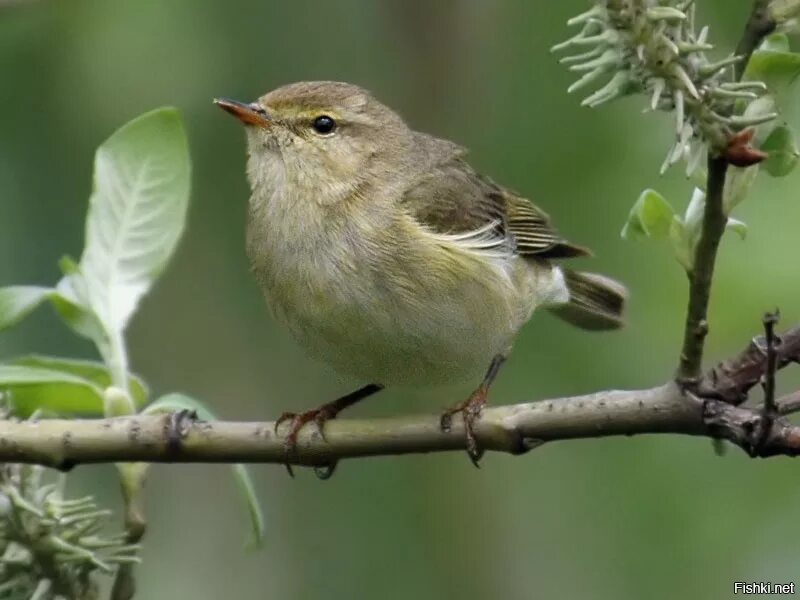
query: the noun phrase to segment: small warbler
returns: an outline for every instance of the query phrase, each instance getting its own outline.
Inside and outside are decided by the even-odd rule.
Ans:
[[[389,385],[434,383],[485,377],[468,399],[444,413],[440,425],[447,430],[455,413],[463,414],[469,455],[476,462],[480,454],[473,430],[493,379],[511,348],[514,337],[536,308],[543,306],[570,323],[589,330],[620,328],[626,288],[607,277],[565,269],[552,261],[588,255],[589,251],[560,237],[543,211],[526,199],[474,171],[465,160],[465,150],[454,143],[411,130],[400,116],[357,86],[338,82],[299,82],[276,89],[251,104],[220,98],[214,102],[246,125],[248,148],[247,174],[252,189],[247,230],[247,253],[272,313],[313,356],[370,385],[316,409],[299,414],[285,413],[279,421],[292,420],[286,436],[287,453],[295,448],[300,427],[313,420],[319,428],[341,410]]]

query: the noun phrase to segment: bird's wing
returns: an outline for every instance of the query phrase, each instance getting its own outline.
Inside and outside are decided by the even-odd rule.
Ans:
[[[529,201],[499,186],[487,178],[475,173],[458,154],[438,164],[430,165],[406,192],[402,200],[404,207],[415,220],[435,234],[460,246],[484,253],[499,253],[544,258],[562,258],[590,255],[589,250],[572,244],[560,237],[551,224],[548,215]]]
[[[492,184],[498,189],[497,193],[503,196],[505,200],[508,230],[515,240],[517,252],[521,255],[527,255],[550,259],[567,258],[591,255],[591,250],[572,243],[561,237],[551,223],[549,216],[530,201],[520,196],[515,193]]]

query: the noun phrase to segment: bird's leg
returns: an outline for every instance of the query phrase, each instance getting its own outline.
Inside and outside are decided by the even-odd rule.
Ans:
[[[505,359],[504,355],[495,355],[481,383],[466,400],[449,409],[441,415],[440,426],[443,431],[449,431],[451,427],[453,414],[461,413],[464,423],[467,445],[467,452],[474,465],[478,467],[482,452],[478,447],[474,432],[474,424],[486,403],[489,389]]]
[[[325,422],[336,417],[338,413],[365,398],[383,389],[382,385],[370,384],[315,409],[300,413],[284,412],[275,423],[275,433],[284,421],[290,421],[290,427],[284,443],[287,458],[296,452],[298,434],[305,424],[313,421],[323,439],[325,439],[323,426]],[[292,475],[291,466],[287,463],[287,468]]]

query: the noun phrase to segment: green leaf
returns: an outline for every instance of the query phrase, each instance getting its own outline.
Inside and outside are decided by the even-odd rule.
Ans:
[[[56,292],[50,296],[50,301],[53,307],[64,323],[77,333],[94,341],[102,349],[108,346],[107,335],[97,317],[92,311],[78,304],[70,288],[74,280],[64,277],[57,286]]]
[[[58,283],[55,290],[49,297],[51,304],[64,323],[80,335],[94,341],[103,356],[107,356],[109,344],[108,335],[99,319],[89,305],[86,284],[83,278],[79,267],[71,257],[63,256],[59,261],[59,266],[64,276]]]
[[[634,215],[629,215],[629,217],[622,229],[620,234],[623,239],[630,240],[634,240],[638,241],[646,238],[648,233],[643,229],[639,219],[632,216]]]
[[[723,195],[723,207],[726,214],[730,214],[734,208],[746,198],[750,191],[754,183],[759,172],[759,166],[753,166],[746,168],[739,168],[733,167],[728,170]]]
[[[12,364],[0,364],[0,391],[10,396],[14,414],[21,417],[29,416],[38,410],[42,410],[63,415],[82,415],[103,416],[103,390],[93,382],[77,375],[57,370],[38,367]]]
[[[13,326],[24,318],[44,301],[52,292],[51,288],[36,286],[11,286],[9,287],[0,288],[0,330]]]
[[[669,203],[657,192],[651,189],[646,189],[641,194],[632,208],[627,221],[621,233],[622,237],[626,239],[642,239],[646,237],[661,239],[669,236],[671,224],[674,216],[674,211]]]
[[[190,166],[186,136],[178,110],[171,108],[163,108],[145,114],[124,125],[99,147],[95,157],[94,188],[90,199],[86,227],[86,243],[79,267],[85,287],[86,300],[108,333],[122,332],[139,301],[166,265],[176,246],[184,227],[190,184]]]
[[[775,113],[782,113],[781,109],[778,105],[777,98],[771,94],[766,94],[750,102],[749,102],[744,112],[745,117],[756,119]],[[759,146],[774,128],[775,124],[774,120],[769,120],[755,126],[754,141],[754,146]]]
[[[235,464],[231,466],[237,488],[245,503],[252,529],[251,536],[247,543],[247,546],[254,549],[260,548],[263,544],[264,532],[264,517],[257,496],[253,481],[246,466],[242,464]]]
[[[745,72],[745,79],[763,81],[774,92],[781,92],[793,82],[800,74],[800,54],[788,51],[782,42],[777,42],[768,47],[760,49],[753,53]]]
[[[688,272],[692,270],[694,246],[688,231],[684,223],[678,215],[675,215],[670,226],[669,238],[671,248],[676,259],[684,268]]]
[[[743,222],[733,218],[729,218],[726,225],[726,229],[728,229],[736,233],[742,240],[746,239],[748,229],[747,225]]]
[[[233,472],[237,486],[245,502],[252,528],[252,537],[249,545],[253,547],[260,547],[263,541],[264,531],[264,519],[249,472],[243,464],[232,465]],[[170,393],[161,397],[143,409],[142,414],[156,414],[171,413],[183,410],[194,411],[201,420],[213,421],[217,418],[198,400],[180,393]]]
[[[776,126],[761,146],[761,150],[769,154],[768,159],[761,164],[771,176],[778,177],[782,177],[790,174],[797,165],[800,157],[800,153],[795,142],[791,129],[784,125]]]
[[[759,50],[766,50],[780,52],[790,52],[790,43],[788,37],[782,33],[775,33],[766,37],[760,45]]]
[[[683,225],[685,229],[689,240],[694,244],[699,236],[701,226],[704,214],[706,194],[704,190],[695,186],[690,201],[686,209],[683,221]]]
[[[77,376],[93,384],[102,391],[112,385],[111,376],[107,367],[102,362],[37,355],[29,355],[12,360],[9,364],[13,365],[38,368],[65,373]],[[148,390],[146,384],[138,375],[129,374],[129,385],[132,398],[138,409],[148,402]]]
[[[746,70],[746,78],[763,81],[769,87],[770,93],[749,104],[747,113],[751,112],[750,107],[768,97],[772,97],[772,106],[761,112],[778,112],[784,121],[793,122],[799,114],[800,103],[798,99],[800,75],[800,54],[790,52],[786,46],[787,41],[784,35],[771,36],[771,41],[766,48],[755,52]],[[774,123],[769,122],[756,126],[756,143],[762,143],[774,127]],[[751,113],[746,116],[756,116]]]
[[[69,255],[63,255],[58,262],[59,267],[63,275],[67,276],[81,273],[80,272],[80,268],[77,262],[74,258]]]

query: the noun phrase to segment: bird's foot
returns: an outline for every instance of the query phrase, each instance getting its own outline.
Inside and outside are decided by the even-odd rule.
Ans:
[[[296,454],[298,435],[303,426],[310,422],[314,422],[322,439],[326,441],[324,430],[324,423],[328,420],[335,418],[342,410],[383,389],[380,384],[369,384],[331,402],[324,404],[316,409],[300,413],[287,412],[282,414],[275,424],[276,435],[280,425],[287,420],[291,422],[284,444],[286,460],[285,465],[289,473],[293,477],[293,471],[289,462],[290,458]],[[336,465],[335,461],[321,466],[315,469],[320,478],[326,479],[331,476]]]
[[[479,448],[474,431],[474,425],[476,421],[480,416],[482,409],[487,404],[488,390],[488,385],[481,384],[467,399],[444,412],[440,419],[440,426],[443,431],[450,431],[452,423],[452,419],[454,415],[460,413],[463,419],[465,429],[466,441],[466,449],[472,463],[479,468],[479,461],[483,454],[483,450]]]
[[[325,440],[324,427],[324,423],[328,420],[333,419],[339,411],[335,403],[328,403],[314,409],[300,413],[286,412],[281,415],[276,422],[274,427],[276,434],[281,424],[288,421],[291,423],[284,442],[284,450],[286,458],[285,466],[290,475],[293,477],[294,473],[291,465],[288,460],[296,454],[298,437],[301,430],[307,423],[313,422],[315,425],[320,436]]]

